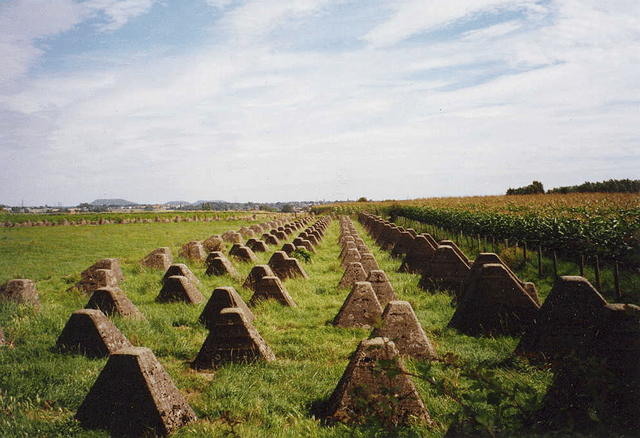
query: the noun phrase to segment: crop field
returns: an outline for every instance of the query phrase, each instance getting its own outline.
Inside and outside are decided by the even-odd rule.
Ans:
[[[574,193],[569,194],[547,194],[433,198],[404,201],[362,202],[334,204],[316,207],[314,211],[321,213],[347,214],[364,211],[381,215],[401,225],[414,228],[419,232],[430,232],[440,239],[452,239],[462,246],[466,253],[472,258],[480,252],[511,248],[511,252],[521,254],[524,247],[528,247],[530,255],[540,248],[548,262],[555,254],[566,263],[558,275],[580,275],[580,263],[586,266],[583,270],[589,280],[595,283],[594,265],[599,264],[603,292],[613,298],[614,283],[613,272],[617,263],[620,274],[621,296],[616,296],[617,301],[640,304],[640,193]],[[540,281],[531,273],[526,273],[527,281]]]
[[[340,265],[339,224],[334,219],[309,261],[301,262],[310,279],[287,279],[283,283],[298,307],[285,307],[273,301],[261,302],[252,309],[256,317],[254,325],[276,356],[275,362],[225,365],[214,371],[194,371],[190,366],[207,336],[207,329],[197,322],[205,304],[155,303],[163,272],[140,266],[138,261],[155,248],[170,246],[176,263],[185,263],[201,282],[198,288],[207,299],[216,287],[232,286],[247,303],[252,293],[241,286],[254,264],[266,264],[275,247],[267,253],[257,253],[258,263],[233,262],[241,277],[205,275],[205,264],[177,256],[182,244],[264,221],[260,218],[209,222],[154,222],[77,226],[0,228],[0,284],[17,277],[34,279],[41,301],[40,308],[7,302],[0,302],[0,323],[8,343],[0,347],[0,437],[107,437],[107,432],[84,429],[73,417],[107,360],[56,352],[52,348],[71,314],[85,306],[89,297],[76,290],[66,290],[80,280],[80,273],[101,258],[119,258],[125,278],[120,287],[147,319],[133,321],[115,316],[111,320],[133,345],[150,348],[199,418],[174,432],[175,437],[349,437],[444,437],[452,423],[469,417],[468,408],[486,429],[503,431],[503,436],[548,437],[531,423],[532,413],[539,409],[554,375],[549,367],[531,364],[526,359],[512,354],[520,339],[511,336],[477,337],[465,336],[446,326],[455,310],[449,292],[427,293],[418,287],[419,275],[397,272],[401,262],[379,249],[353,216],[356,228],[389,278],[400,300],[409,301],[441,360],[426,363],[406,358],[405,364],[431,416],[432,423],[396,427],[373,414],[363,417],[359,424],[325,424],[317,414],[333,392],[360,340],[370,337],[371,330],[335,327],[332,323],[349,291],[336,288],[344,271]],[[511,266],[526,281],[534,281],[543,302],[553,285],[549,259],[545,257],[545,275],[540,278],[531,265]],[[363,209],[383,213],[398,203],[345,205],[330,207],[341,214]],[[607,428],[595,428],[590,434],[576,435],[568,428],[554,436],[610,436]],[[461,205],[445,207],[458,210],[475,201],[480,211],[488,207],[484,201],[465,198]],[[600,200],[597,209],[615,217],[613,204]],[[526,208],[528,197],[511,197],[513,209]],[[626,198],[624,208],[638,213],[638,198]],[[462,239],[461,246],[472,257],[475,243]],[[559,270],[574,269],[572,262],[559,260]],[[626,289],[638,286],[632,279],[624,281]],[[446,232],[444,227],[433,231]]]

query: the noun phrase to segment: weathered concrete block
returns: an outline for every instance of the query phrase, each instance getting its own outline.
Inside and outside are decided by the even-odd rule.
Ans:
[[[36,289],[35,282],[29,279],[13,279],[2,285],[0,285],[0,302],[5,301],[11,301],[23,304],[24,303],[36,306],[40,306],[40,302],[39,295]]]
[[[361,281],[366,281],[367,274],[360,262],[351,262],[347,267],[342,277],[337,286],[339,288],[349,288],[353,286],[356,282]]]
[[[105,315],[109,316],[117,314],[124,318],[137,319],[145,319],[144,315],[140,312],[130,299],[116,286],[111,288],[102,288],[94,291],[84,309],[94,309],[102,311]]]
[[[540,307],[529,295],[502,264],[484,264],[469,280],[470,285],[466,289],[466,293],[460,298],[456,311],[449,322],[449,326],[469,335],[491,335],[502,334],[517,335],[525,331],[534,321]]]
[[[210,330],[213,326],[213,322],[219,313],[226,308],[238,308],[243,311],[250,322],[254,321],[255,317],[253,313],[233,287],[218,287],[213,292],[204,309],[199,318],[199,322],[205,325]]]
[[[131,347],[130,343],[126,338],[118,329],[100,310],[92,309],[83,309],[73,313],[58,338],[55,349],[62,352],[68,352],[82,354],[91,357],[105,357],[110,355],[125,347]]]
[[[272,361],[276,358],[271,350],[242,310],[235,308],[224,308],[212,321],[212,327],[198,354],[190,366],[195,369],[214,369],[223,364],[230,363],[240,363],[262,361]]]
[[[398,350],[392,341],[378,337],[361,341],[330,398],[323,408],[320,415],[329,422],[359,423],[367,417],[374,415],[390,423],[398,425],[407,425],[414,422],[431,423],[430,416],[413,382],[406,372],[402,358],[398,357]],[[400,373],[392,377],[377,365],[381,361],[396,361]],[[389,410],[389,406],[395,407]]]
[[[168,269],[173,262],[173,259],[171,251],[169,247],[163,247],[155,249],[151,252],[140,261],[141,265],[151,268],[159,269],[165,271]]]
[[[194,285],[190,283],[186,276],[171,276],[166,279],[162,288],[155,300],[157,302],[186,302],[184,303],[194,304],[205,301],[204,297],[198,289]]]
[[[195,285],[199,285],[200,283],[199,279],[194,275],[187,265],[179,263],[180,264],[172,264],[167,270],[161,280],[161,283],[164,284],[169,277],[174,276],[183,276],[187,278],[189,282]]]
[[[86,397],[78,409],[75,418],[87,429],[105,429],[115,436],[145,436],[150,433],[155,436],[166,436],[176,429],[198,418],[195,414],[155,356],[148,348],[138,347],[129,347],[112,354]]]
[[[429,359],[433,359],[437,357],[435,350],[432,345],[418,320],[410,303],[405,301],[389,301],[382,315],[382,326],[374,329],[372,336],[387,338],[393,341],[397,348],[400,355],[412,357],[419,360]]]
[[[357,327],[370,329],[374,326],[381,316],[383,310],[370,283],[366,282],[356,282],[353,286],[351,291],[333,321],[333,325],[343,327]]]
[[[264,276],[260,278],[255,287],[255,291],[250,301],[250,305],[256,305],[259,301],[271,299],[278,301],[282,305],[290,307],[297,307],[294,301],[278,277],[274,275],[275,276]]]

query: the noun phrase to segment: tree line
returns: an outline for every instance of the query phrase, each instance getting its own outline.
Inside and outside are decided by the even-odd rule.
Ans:
[[[633,193],[640,192],[640,180],[635,180],[625,179],[619,180],[611,179],[606,181],[591,183],[593,182],[586,182],[579,185],[559,187],[548,190],[546,193],[555,193],[563,194],[572,193],[591,193],[595,192],[614,193]],[[518,188],[509,188],[506,193],[508,195],[536,194],[545,193],[545,191],[542,183],[538,181],[533,181],[530,185]]]

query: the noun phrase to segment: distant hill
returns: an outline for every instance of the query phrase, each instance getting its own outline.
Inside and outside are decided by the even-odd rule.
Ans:
[[[97,199],[90,203],[90,205],[95,206],[129,206],[138,205],[136,203],[122,199]]]
[[[227,201],[221,200],[199,200],[195,202],[191,205],[198,206],[206,203],[210,204],[223,203],[227,203]]]

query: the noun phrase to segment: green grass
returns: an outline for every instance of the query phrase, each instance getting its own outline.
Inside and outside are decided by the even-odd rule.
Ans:
[[[371,335],[368,330],[336,328],[331,323],[349,291],[336,289],[343,272],[339,264],[338,223],[335,219],[309,263],[302,263],[311,280],[287,280],[283,283],[298,306],[290,309],[273,302],[262,302],[254,308],[256,327],[278,359],[269,364],[227,365],[215,371],[195,372],[190,367],[208,332],[196,321],[205,305],[163,304],[153,302],[160,289],[161,272],[141,267],[136,262],[156,247],[168,245],[176,256],[181,244],[245,226],[246,222],[203,222],[157,223],[76,227],[18,228],[0,229],[0,283],[18,277],[35,279],[42,303],[40,310],[8,303],[0,304],[0,323],[12,345],[0,347],[0,437],[34,436],[107,436],[106,432],[84,431],[72,417],[107,360],[54,353],[51,348],[72,312],[84,307],[89,297],[65,290],[79,279],[79,273],[102,257],[119,257],[126,280],[119,285],[147,319],[142,321],[126,320],[115,316],[112,320],[134,345],[151,348],[200,419],[175,432],[177,437],[252,436],[287,437],[400,436],[443,437],[458,406],[422,378],[414,380],[435,422],[431,427],[415,425],[390,432],[375,426],[324,425],[312,414],[329,398],[359,341]],[[509,387],[516,382],[532,387],[537,394],[543,395],[551,378],[550,371],[531,367],[513,358],[511,353],[519,340],[511,337],[471,338],[446,327],[454,311],[448,293],[428,293],[417,288],[418,276],[396,272],[400,263],[379,250],[358,224],[360,232],[390,279],[400,299],[409,301],[440,356],[450,352],[458,356],[461,365],[469,369],[492,370],[497,381]],[[252,294],[240,286],[254,264],[233,262],[242,278],[206,277],[204,265],[175,258],[187,264],[202,283],[198,287],[207,299],[217,286],[233,286],[246,302]],[[467,391],[472,382],[458,370],[439,364],[428,367],[409,359],[405,362],[410,371],[445,383],[458,393]],[[266,263],[271,253],[258,254],[260,264]],[[543,295],[549,289],[539,286]]]

